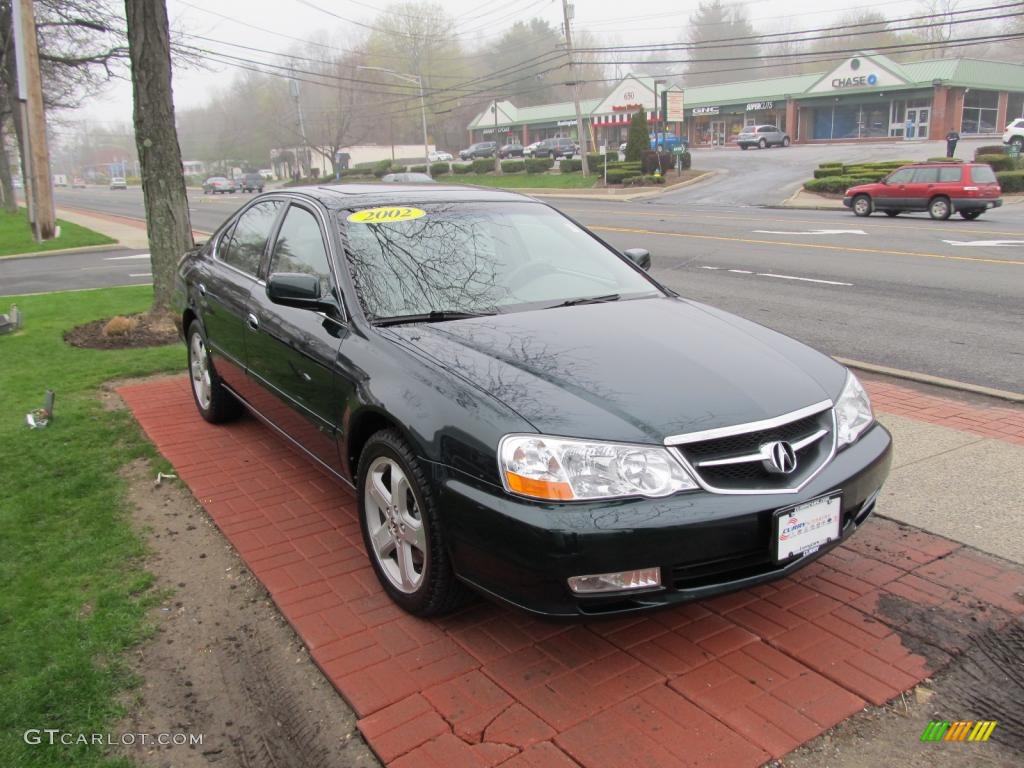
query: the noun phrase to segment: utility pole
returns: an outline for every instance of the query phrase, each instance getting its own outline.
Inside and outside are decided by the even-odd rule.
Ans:
[[[294,79],[289,79],[289,90],[295,101],[297,109],[298,121],[303,147],[303,154],[305,162],[306,173],[309,174],[310,164],[309,148],[304,125],[304,120],[301,103],[299,82]],[[302,163],[300,160],[300,173],[302,169]]]
[[[499,175],[502,173],[501,166],[501,162],[499,156],[499,150],[501,146],[498,140],[498,104],[495,98],[491,108],[494,115],[494,132],[493,136],[495,143],[494,166],[494,172]]]
[[[17,86],[17,98],[20,103],[24,145],[22,149],[25,168],[26,196],[30,220],[33,225],[35,237],[38,243],[55,237],[55,216],[39,62],[33,0],[13,0],[14,38],[18,79]]]
[[[581,171],[583,176],[589,176],[589,170],[587,156],[587,137],[584,131],[583,121],[580,104],[579,85],[575,72],[570,20],[573,14],[573,8],[567,0],[562,0],[564,24],[564,29],[569,66],[570,76],[572,80],[578,134],[581,150]]]

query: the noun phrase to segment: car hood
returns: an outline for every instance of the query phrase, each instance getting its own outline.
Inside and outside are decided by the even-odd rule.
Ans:
[[[778,416],[838,396],[845,381],[845,369],[827,357],[794,340],[714,308],[680,299],[667,297],[624,301],[515,313],[439,323],[392,326],[383,333],[506,404],[542,433],[631,442],[660,443],[666,436],[750,422]]]

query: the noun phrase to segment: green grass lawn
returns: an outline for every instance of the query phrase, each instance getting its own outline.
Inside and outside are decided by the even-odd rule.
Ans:
[[[123,652],[146,636],[145,610],[157,599],[143,565],[144,543],[131,525],[118,468],[136,457],[156,455],[128,412],[103,410],[96,391],[105,380],[185,369],[184,345],[120,351],[98,351],[73,348],[63,343],[62,334],[68,327],[107,316],[145,311],[152,299],[149,286],[18,297],[0,297],[0,311],[16,302],[24,315],[23,329],[0,339],[0,766],[111,766],[128,764],[110,757],[100,746],[29,746],[22,740],[26,729],[56,728],[69,733],[106,733],[122,712],[114,698],[133,683]],[[56,392],[55,418],[46,429],[29,430],[23,415],[42,404],[47,387]]]
[[[483,186],[516,189],[577,189],[592,188],[596,182],[598,177],[594,175],[585,178],[580,173],[570,174],[522,174],[513,174],[496,175],[488,174],[446,174],[435,179],[440,183],[470,184]]]
[[[19,209],[19,214],[11,214],[0,209],[0,258],[9,255],[94,245],[114,244],[116,240],[84,227],[58,219],[57,224],[60,228],[60,237],[41,243],[37,243],[26,217],[25,209]]]

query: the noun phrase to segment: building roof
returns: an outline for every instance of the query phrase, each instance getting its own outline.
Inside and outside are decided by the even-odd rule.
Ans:
[[[949,85],[1019,91],[1024,90],[1024,65],[1001,61],[994,61],[966,58],[946,58],[914,62],[903,65],[907,71],[909,79],[921,83],[931,83],[935,80],[942,80],[944,85]]]
[[[782,77],[713,85],[692,87],[684,89],[686,106],[701,105],[731,104],[745,101],[783,99],[788,96],[801,94],[821,79],[822,73]]]
[[[515,107],[509,101],[499,102],[499,126],[518,125],[549,122],[576,118],[575,107],[572,101],[526,107]],[[489,107],[474,118],[468,126],[470,130],[494,127],[493,115]],[[580,103],[582,115],[587,116],[597,107],[602,99],[581,99]],[[510,119],[503,119],[506,115]]]

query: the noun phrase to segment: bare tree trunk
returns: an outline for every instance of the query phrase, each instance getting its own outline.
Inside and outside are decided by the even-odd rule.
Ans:
[[[12,214],[16,214],[18,209],[14,192],[4,132],[4,119],[0,117],[0,196],[3,200],[3,206],[5,211]]]
[[[170,311],[176,265],[182,254],[194,246],[180,149],[176,129],[172,90],[169,27],[165,0],[125,0],[126,17],[133,85],[135,138],[140,161],[154,288],[152,313],[165,313]]]

